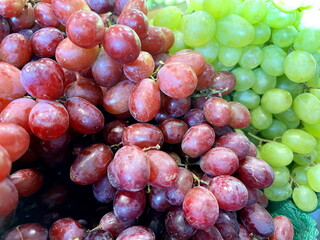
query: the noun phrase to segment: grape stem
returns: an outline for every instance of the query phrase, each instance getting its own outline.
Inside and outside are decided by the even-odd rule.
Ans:
[[[87,232],[88,233],[98,230],[102,229],[102,226],[98,225],[98,226],[92,229],[88,229]]]
[[[274,140],[270,140],[261,138],[257,136],[250,132],[247,133],[247,134],[252,137],[260,141],[259,145],[261,146],[263,142],[270,142],[268,143],[274,142]]]
[[[156,81],[156,77],[159,71],[164,64],[164,62],[160,60],[159,62],[159,66],[157,68],[152,74],[150,77],[152,79]]]
[[[153,150],[160,150],[161,147],[158,143],[156,146],[152,146],[141,149],[144,151]]]
[[[120,143],[111,145],[110,148],[114,150],[118,150],[119,148],[123,146],[123,144],[121,141]]]
[[[222,98],[222,93],[228,91],[228,88],[222,89],[223,90],[218,90],[211,88],[206,88],[208,89],[203,89],[198,91],[190,96],[190,98],[194,99],[200,97],[206,97],[206,99],[211,98],[213,95],[218,94],[220,98],[221,96]]]
[[[199,187],[201,182],[202,183],[206,185],[208,185],[208,183],[200,179],[193,173],[192,174],[193,178],[197,183],[197,184]]]

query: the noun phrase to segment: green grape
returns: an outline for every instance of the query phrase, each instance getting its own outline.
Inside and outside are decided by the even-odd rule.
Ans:
[[[264,189],[264,193],[268,200],[275,201],[283,201],[291,197],[292,193],[292,188],[291,184],[287,183],[286,185],[280,186],[271,185],[270,187]]]
[[[309,124],[313,124],[318,123],[320,122],[320,100],[315,96],[310,93],[302,93],[295,98],[293,102],[293,108],[295,112],[299,119]]]
[[[310,124],[303,122],[302,121],[303,127],[304,125],[305,130],[313,136],[316,137],[320,137],[320,124],[318,123],[314,124]]]
[[[232,1],[230,0],[203,0],[203,4],[202,8],[209,13],[216,19],[218,19],[229,13],[231,8],[232,8]]]
[[[217,58],[219,49],[219,43],[215,39],[211,39],[209,42],[201,46],[195,47],[194,50],[202,54],[205,58],[206,62],[212,63],[210,62],[212,62]]]
[[[310,167],[307,173],[307,177],[310,187],[316,192],[320,192],[320,164],[316,164],[318,165],[312,166]]]
[[[204,11],[196,11],[183,17],[183,31],[185,44],[192,47],[200,46],[206,44],[214,35],[216,30],[216,26],[215,19],[208,13]]]
[[[291,107],[292,102],[292,98],[290,93],[283,89],[275,88],[269,90],[265,92],[261,98],[261,105],[263,108],[271,113],[276,114],[286,111],[287,109]]]
[[[241,56],[242,52],[242,48],[234,48],[226,46],[221,45],[218,52],[218,58],[221,63],[226,66],[233,66],[237,64]]]
[[[271,35],[271,28],[267,24],[263,22],[259,22],[259,23],[253,25],[255,33],[255,35],[253,41],[252,40],[251,45],[257,45],[266,43],[269,39]]]
[[[264,71],[268,74],[272,76],[279,76],[283,74],[284,73],[284,69],[283,64],[286,58],[286,52],[279,47],[275,45],[269,45],[262,48],[262,56],[263,54],[261,65],[260,65],[263,70]]]
[[[294,98],[299,95],[299,94],[303,92],[304,86],[301,84],[296,83],[291,81],[284,75],[277,77],[277,82],[275,88],[278,88],[286,90],[291,94],[292,98]]]
[[[241,15],[241,14],[243,7],[243,0],[230,0],[231,3],[229,4],[231,4],[229,9],[229,13],[235,14],[237,15]]]
[[[291,176],[293,179],[294,183],[298,184],[299,185],[304,185],[309,186],[309,183],[307,177],[307,172],[309,167],[301,166],[297,166],[293,168],[291,172]]]
[[[305,154],[294,154],[294,156],[293,161],[298,164],[302,166],[306,166],[312,164],[315,160],[317,156],[317,154],[315,150],[312,151],[312,152]]]
[[[267,13],[265,16],[264,21],[272,28],[284,28],[294,23],[296,18],[296,11],[288,12],[284,12],[279,9],[271,2],[267,2],[266,4],[267,8]]]
[[[282,139],[282,143],[289,147],[293,152],[297,153],[306,154],[311,152],[316,149],[315,148],[317,143],[315,138],[310,134],[302,130],[298,129],[289,129],[283,134]]]
[[[316,73],[313,77],[306,82],[306,84],[308,87],[315,88],[319,88],[320,86],[320,78],[318,74]],[[318,65],[317,68],[319,68]]]
[[[290,176],[290,172],[288,168],[286,167],[275,167],[273,168],[274,174],[274,181],[272,185],[275,186],[281,186],[285,185],[289,183]]]
[[[233,66],[225,66],[216,58],[212,63],[213,68],[214,66],[215,71],[230,71],[235,67]]]
[[[283,122],[287,127],[288,129],[295,128],[300,124],[300,120],[299,119],[295,113],[293,109],[294,108],[289,108],[289,109],[279,114],[275,114],[274,117],[279,120]],[[292,127],[293,126],[295,127]]]
[[[261,135],[265,138],[270,139],[274,139],[278,137],[281,137],[283,133],[287,130],[287,126],[282,122],[276,119],[273,119],[272,125],[268,128],[260,131]]]
[[[221,44],[232,47],[238,48],[243,47],[251,43],[254,38],[255,33],[253,27],[248,21],[241,17],[237,15],[233,14],[228,14],[221,18],[217,21],[217,28],[216,35],[217,39]]]
[[[291,25],[287,27],[282,29],[273,29],[272,31],[272,35],[271,39],[274,44],[279,47],[283,48],[291,46],[294,43],[295,39],[299,32],[297,30],[294,26]]]
[[[293,153],[291,149],[284,144],[277,142],[268,142],[261,147],[261,158],[273,167],[283,167],[288,165],[292,162],[293,158]]]
[[[260,106],[250,111],[251,117],[251,125],[256,128],[261,130],[269,128],[272,124],[273,118],[272,119],[272,114],[266,111]]]
[[[189,4],[191,8],[195,11],[197,11],[202,10],[203,2],[203,0],[189,0]]]
[[[267,8],[265,4],[264,0],[246,0],[243,2],[243,6],[241,16],[246,19],[246,20],[252,24],[254,24],[260,22],[265,16],[267,12]]]
[[[252,86],[252,90],[254,91],[258,94],[262,94],[269,90],[269,89],[273,89],[275,87],[276,83],[277,80],[275,76],[272,76],[263,71],[260,67],[253,70],[253,71],[255,74],[258,81],[255,81],[254,85]]]
[[[272,0],[276,7],[283,11],[288,12],[295,10],[299,8],[303,5],[304,1],[305,0]]]
[[[262,61],[262,51],[260,47],[256,46],[247,46],[243,48],[241,57],[239,61],[239,65],[243,68],[248,69],[253,69],[259,66]]]
[[[319,99],[320,99],[320,89],[318,88],[312,88],[309,90],[311,94],[315,96]]]
[[[319,49],[320,45],[320,29],[313,29],[307,28],[309,29],[302,29],[297,36],[294,43],[294,48],[297,50],[308,51],[306,52],[313,53],[315,52]]]
[[[236,84],[234,90],[240,91],[244,91],[247,90],[253,86],[256,81],[256,77],[255,73],[251,70],[250,69],[246,69],[239,67],[236,68],[232,70],[232,72],[234,75],[236,79]]]
[[[312,54],[314,58],[318,64],[319,66],[320,60],[320,51],[318,50],[313,53]]]
[[[292,81],[299,83],[305,82],[312,78],[315,74],[317,70],[317,64],[315,60],[311,54],[307,52],[300,50],[295,50],[288,54],[284,62],[284,71],[287,77]]]
[[[182,32],[182,31],[175,29],[173,31],[174,35],[174,39],[175,39],[172,47],[170,48],[169,53],[172,54],[184,49],[187,48],[187,47],[184,42],[184,36]]]
[[[315,210],[318,204],[318,201],[317,196],[313,190],[309,187],[304,185],[300,185],[299,187],[295,187],[292,194],[293,200],[297,207],[302,210],[308,212]]]
[[[154,18],[153,23],[156,26],[161,26],[169,28],[173,30],[174,29],[180,26],[181,21],[182,17],[182,14],[179,8],[175,6],[170,6],[162,8],[156,13],[156,14]]]
[[[253,109],[259,106],[260,104],[260,96],[253,91],[251,90],[247,90],[245,91],[235,91],[234,95],[233,96],[233,100],[242,104],[249,109]]]

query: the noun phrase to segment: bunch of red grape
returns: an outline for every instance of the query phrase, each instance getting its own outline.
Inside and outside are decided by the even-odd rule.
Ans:
[[[13,215],[28,212],[21,224],[6,232],[4,239],[48,239],[52,240],[73,239],[195,239],[248,239],[252,237],[276,239],[293,239],[293,227],[289,219],[283,216],[272,218],[265,208],[268,202],[261,190],[273,184],[274,176],[272,168],[265,162],[256,157],[256,148],[243,134],[234,130],[246,127],[250,122],[250,112],[240,103],[226,101],[223,97],[232,91],[236,83],[234,75],[228,72],[216,72],[200,53],[190,50],[182,50],[169,57],[168,51],[175,40],[171,29],[149,25],[147,17],[148,11],[145,0],[111,0],[107,1],[89,0],[56,0],[27,3],[23,0],[5,0],[0,2],[0,73],[0,230],[17,225]],[[26,223],[34,211],[39,214],[35,223]]]

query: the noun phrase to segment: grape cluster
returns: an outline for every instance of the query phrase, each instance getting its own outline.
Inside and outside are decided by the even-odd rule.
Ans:
[[[173,6],[163,8],[154,16],[153,23],[158,26],[164,26],[173,30],[175,37],[175,43],[169,52],[173,53],[187,47],[203,54],[207,62],[210,62],[216,71],[230,71],[236,78],[236,84],[232,93],[225,98],[242,104],[250,110],[251,120],[250,126],[242,130],[258,145],[258,156],[271,165],[275,173],[275,182],[263,191],[268,199],[274,201],[282,201],[292,197],[294,202],[301,210],[311,212],[318,206],[318,202],[316,193],[320,191],[320,154],[319,150],[320,124],[319,76],[320,52],[320,26],[314,17],[319,15],[319,4],[312,1],[280,1],[248,0],[244,1],[232,0],[223,1],[217,0],[190,0],[188,4],[189,13],[183,15],[181,10]]]
[[[22,0],[6,0],[0,3],[1,24],[0,65],[0,82],[2,86],[0,93],[0,226],[5,228],[15,225],[3,235],[5,240],[17,239],[117,239],[248,239],[252,237],[277,239],[282,234],[289,240],[293,238],[293,226],[289,219],[283,216],[273,219],[266,209],[268,201],[261,190],[271,186],[275,178],[274,171],[268,163],[258,158],[256,146],[243,134],[234,130],[247,128],[251,119],[250,112],[244,104],[226,99],[237,86],[237,74],[224,71],[217,71],[200,52],[188,49],[183,49],[170,56],[167,51],[176,43],[174,32],[170,28],[150,25],[147,18],[148,10],[145,0],[86,1],[82,0],[57,0],[26,3]],[[215,26],[215,19],[208,13],[196,13],[185,21],[189,26],[188,44],[203,44],[214,36],[215,28],[206,33],[194,32],[194,21],[200,18],[206,26]],[[26,223],[37,207],[41,210],[36,223]],[[17,224],[11,219],[21,211],[26,221]],[[246,33],[242,41],[248,41]],[[194,38],[194,33],[202,39]]]

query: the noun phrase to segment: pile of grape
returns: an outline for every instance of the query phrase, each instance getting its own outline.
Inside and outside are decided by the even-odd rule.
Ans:
[[[246,20],[235,14],[214,17],[203,11],[197,11],[182,18],[180,10],[174,7],[168,12],[162,9],[152,21],[155,25],[168,24],[164,27],[149,25],[147,4],[145,0],[111,0],[107,1],[87,0],[48,0],[39,2],[20,0],[2,0],[0,4],[0,170],[0,227],[4,240],[21,239],[79,240],[116,239],[121,240],[144,239],[194,239],[279,239],[292,240],[294,232],[291,220],[284,216],[271,217],[267,210],[268,200],[261,189],[272,189],[274,182],[280,183],[279,173],[273,174],[272,163],[258,158],[256,146],[238,129],[247,129],[252,118],[245,102],[231,101],[230,93],[246,83],[240,76],[246,77],[249,70],[242,67],[231,72],[217,69],[227,63],[221,59],[230,52],[238,52],[252,41],[255,30]],[[225,45],[217,63],[212,65],[212,55],[206,46],[214,49],[222,40]],[[183,25],[183,31],[173,30],[179,27]],[[175,54],[168,54],[170,48]],[[214,35],[219,40],[211,40]],[[195,49],[186,49],[186,45]]]
[[[161,9],[154,17],[153,24],[157,26],[164,26],[173,30],[175,37],[175,43],[169,52],[173,53],[185,48],[189,48],[203,54],[216,71],[229,71],[236,76],[236,84],[232,93],[225,98],[241,103],[250,110],[251,118],[251,125],[243,130],[251,140],[258,145],[258,155],[272,166],[275,173],[275,180],[273,184],[263,191],[268,199],[274,201],[282,201],[292,197],[294,202],[301,210],[309,212],[314,210],[318,205],[316,192],[320,192],[320,73],[319,67],[320,61],[320,5],[318,1],[301,0],[297,1],[283,0],[190,0],[188,7],[190,13],[184,14],[176,7],[172,6]]]

